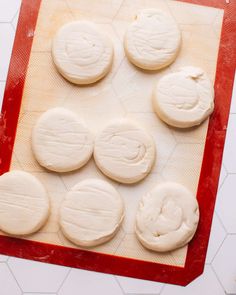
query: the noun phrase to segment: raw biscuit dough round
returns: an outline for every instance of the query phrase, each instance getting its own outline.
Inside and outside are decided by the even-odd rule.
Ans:
[[[127,119],[121,119],[114,122],[107,126],[95,140],[94,153],[94,158],[97,165],[104,174],[112,179],[122,183],[134,183],[139,181],[146,177],[150,171],[155,161],[155,144],[152,137],[148,133],[133,122]]]
[[[213,86],[210,80],[202,69],[194,67],[183,67],[178,72],[169,74],[160,79],[154,88],[153,97],[153,103],[154,109],[157,114],[163,121],[172,126],[182,128],[186,128],[201,124],[213,111],[214,107],[214,91]]]
[[[99,245],[111,239],[116,234],[119,229],[124,217],[124,205],[120,195],[113,186],[106,182],[99,179],[87,179],[76,184],[68,193],[60,209],[60,225],[65,236],[74,243],[80,246],[90,247]]]
[[[140,202],[136,217],[135,231],[138,238],[144,247],[159,252],[164,252],[174,250],[187,244],[193,237],[197,228],[199,217],[199,213],[198,204],[192,193],[187,188],[180,184],[171,182],[167,182],[156,186],[156,187],[144,196]]]
[[[33,176],[33,175],[23,171],[14,170],[0,176],[0,229],[5,232],[11,235],[26,235],[31,234],[39,230],[45,223],[48,217],[50,209],[49,199],[46,191],[44,187],[37,178]]]
[[[33,129],[32,136],[32,148],[35,156],[40,165],[50,170],[57,172],[67,172],[75,170],[85,165],[92,156],[94,143],[93,141],[93,137],[85,125],[80,120],[76,114],[69,110],[62,108],[53,108],[42,114]]]
[[[144,9],[138,13],[134,22],[129,27],[125,35],[124,42],[124,46],[127,57],[135,66],[148,70],[157,70],[167,66],[175,60],[181,44],[181,35],[177,25],[174,20],[170,16],[158,9]]]
[[[60,28],[53,40],[52,51],[52,57],[57,68],[61,75],[69,81],[76,84],[90,84],[99,80],[105,76],[111,68],[113,59],[113,46],[109,38],[97,29],[97,28],[93,23],[86,21],[75,21],[67,24]]]

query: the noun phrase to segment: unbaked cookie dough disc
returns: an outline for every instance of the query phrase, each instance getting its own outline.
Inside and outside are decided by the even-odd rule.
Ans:
[[[111,68],[113,59],[113,46],[110,40],[101,32],[96,28],[95,24],[85,21],[75,21],[67,24],[60,28],[53,40],[52,51],[52,55],[55,65],[62,76],[71,82],[77,84],[88,84],[96,82],[105,76]]]
[[[57,172],[67,172],[75,170],[86,164],[92,155],[93,149],[93,138],[87,127],[83,124],[75,113],[63,108],[53,108],[42,114],[33,129],[32,136],[32,148],[35,156],[40,165],[50,170]]]
[[[169,74],[160,79],[154,88],[153,97],[153,106],[156,113],[163,121],[172,126],[182,128],[186,128],[201,124],[213,111],[214,107],[214,91],[213,86],[210,80],[202,69],[194,67],[184,67],[177,72]]]
[[[95,140],[94,154],[94,158],[97,165],[104,174],[112,179],[122,183],[134,183],[139,181],[146,177],[150,171],[155,161],[155,144],[152,137],[148,133],[133,122],[127,119],[121,119],[107,126]]]
[[[127,57],[134,65],[143,69],[152,70],[157,70],[167,66],[173,62],[178,54],[181,42],[181,35],[177,25],[171,17],[165,13],[157,9],[144,9],[138,13],[134,22],[129,27],[125,35],[124,42],[124,46]]]
[[[122,222],[124,215],[124,206],[121,197],[114,187],[108,183],[99,179],[87,179],[76,184],[68,193],[60,209],[60,223],[63,233],[69,240],[78,245],[89,247],[101,244],[111,239],[117,232]]]
[[[197,200],[196,200],[191,192],[181,184],[171,182],[167,182],[157,186],[143,197],[140,203],[137,213],[135,230],[138,238],[144,247],[159,252],[164,252],[174,250],[187,244],[191,240],[195,233],[199,219],[199,212]]]
[[[42,227],[48,218],[50,208],[48,195],[44,187],[37,178],[30,174],[22,171],[13,170],[0,176],[0,230],[1,230],[11,235],[26,235],[34,233]]]

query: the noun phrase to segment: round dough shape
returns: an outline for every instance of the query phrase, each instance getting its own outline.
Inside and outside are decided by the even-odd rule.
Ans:
[[[214,91],[212,83],[202,69],[193,67],[184,67],[177,72],[169,74],[160,79],[154,88],[153,97],[153,106],[156,113],[163,121],[172,126],[182,128],[192,127],[200,124],[213,112],[214,106]]]
[[[146,177],[150,171],[155,161],[155,144],[152,137],[144,130],[128,119],[122,119],[112,123],[104,129],[95,141],[94,154],[94,158],[97,165],[104,174],[112,179],[122,183],[134,183],[139,181]]]
[[[140,203],[137,213],[135,230],[138,238],[144,247],[159,252],[164,252],[173,250],[183,246],[191,240],[195,233],[199,219],[199,213],[198,204],[192,193],[186,188],[184,186],[177,183],[167,182],[157,186],[150,192],[145,195]]]
[[[26,235],[31,234],[39,230],[45,223],[48,217],[50,208],[48,195],[44,187],[37,178],[30,174],[22,171],[13,170],[13,171],[3,174],[0,178],[0,229],[5,232],[11,235]]]
[[[134,22],[129,27],[125,35],[124,44],[125,51],[128,58],[134,65],[143,69],[150,70],[157,70],[167,66],[175,60],[181,44],[181,35],[177,25],[171,17],[165,13],[157,9],[144,9],[138,13]]]
[[[69,240],[78,245],[88,247],[99,245],[111,239],[117,232],[123,220],[124,214],[124,205],[120,195],[113,186],[106,182],[99,179],[87,179],[76,184],[68,193],[60,209],[60,223],[63,233]]]
[[[57,172],[67,172],[75,170],[86,164],[92,155],[94,143],[93,142],[93,137],[89,131],[79,119],[75,113],[63,108],[53,108],[42,114],[33,129],[32,138],[32,148],[35,156],[40,165],[50,170]]]
[[[61,75],[69,81],[76,84],[89,84],[97,81],[104,77],[109,71],[112,65],[113,57],[113,46],[109,38],[98,30],[96,26],[92,23],[84,21],[75,21],[67,24],[60,28],[53,40],[52,51],[52,57],[57,68]]]

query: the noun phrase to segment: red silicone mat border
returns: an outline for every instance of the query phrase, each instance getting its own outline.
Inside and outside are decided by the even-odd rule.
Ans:
[[[236,2],[232,0],[229,5],[223,0],[182,0],[180,1],[224,9],[224,18],[217,67],[215,85],[215,110],[210,119],[198,188],[197,197],[199,203],[201,216],[197,232],[194,238],[189,244],[185,266],[181,267],[167,265],[134,259],[76,249],[3,236],[0,235],[0,253],[27,259],[96,271],[138,278],[182,285],[186,285],[203,272],[217,190],[229,112],[236,60],[236,15]],[[9,170],[14,143],[28,63],[41,0],[23,0],[9,69],[0,120],[0,174]]]

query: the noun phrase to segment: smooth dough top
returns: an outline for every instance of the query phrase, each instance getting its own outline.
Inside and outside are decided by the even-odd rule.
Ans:
[[[167,14],[157,9],[144,9],[138,13],[134,22],[129,27],[125,35],[124,46],[128,59],[134,64],[142,69],[155,70],[165,67],[174,61],[178,53],[181,43],[181,34],[175,21]]]
[[[92,155],[93,151],[93,137],[89,131],[80,120],[76,114],[69,110],[62,108],[53,108],[42,114],[33,129],[32,136],[32,148],[35,156],[40,165],[50,170],[58,172],[66,172],[75,170],[85,165]]]
[[[41,228],[46,221],[48,216],[50,207],[48,195],[44,187],[37,178],[30,174],[22,171],[14,170],[0,176],[0,230],[12,235],[26,235],[34,233]]]
[[[202,69],[194,67],[183,67],[178,72],[169,74],[160,79],[154,88],[153,97],[153,105],[156,112],[160,118],[168,124],[176,127],[183,128],[191,127],[199,124],[207,118],[212,112],[214,108],[214,89],[210,80]]]
[[[113,46],[110,40],[101,32],[97,28],[94,24],[87,21],[75,21],[67,24],[60,28],[53,40],[52,51],[52,56],[55,64],[59,72],[69,81],[76,84],[88,84],[96,82],[107,74],[111,67],[113,58]]]
[[[114,122],[107,126],[95,140],[94,154],[95,162],[104,174],[116,181],[123,183],[134,183],[139,181],[148,175],[155,161],[155,144],[152,137],[148,133],[133,122],[127,119],[121,119]]]
[[[80,246],[95,246],[105,242],[112,238],[118,230],[124,217],[124,206],[123,201],[118,193],[113,186],[106,182],[99,179],[88,179],[77,183],[68,193],[65,200],[62,205],[60,211],[60,223],[63,232],[68,239]]]
[[[198,204],[192,193],[186,188],[184,186],[177,183],[167,182],[157,186],[151,191],[145,195],[140,203],[136,218],[136,226],[135,230],[138,238],[143,245],[147,248],[155,251],[162,252],[170,251],[183,246],[191,240],[196,230],[199,219],[199,213]]]

